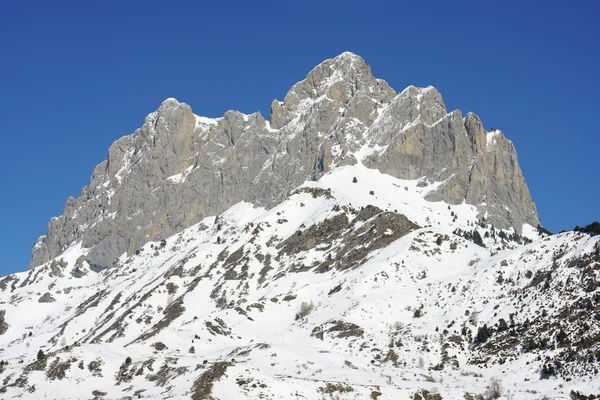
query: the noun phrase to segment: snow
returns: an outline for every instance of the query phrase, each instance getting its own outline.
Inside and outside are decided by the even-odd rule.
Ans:
[[[131,158],[134,152],[134,149],[129,149],[124,155],[121,161],[120,165],[120,169],[116,172],[115,177],[117,180],[119,185],[122,181],[124,176],[125,175],[131,172]]]
[[[220,119],[215,118],[211,118],[199,116],[194,114],[195,120],[195,128],[196,130],[200,128],[207,128],[211,126],[217,125]]]
[[[38,237],[34,245],[34,248],[40,248],[42,246],[43,242],[47,237],[46,235],[41,235],[43,236]]]
[[[178,174],[173,175],[166,178],[169,181],[174,184],[180,184],[184,182],[189,174],[194,170],[194,165],[190,165],[192,166],[187,167],[184,171]]]
[[[488,132],[486,136],[487,144],[487,150],[490,151],[492,150],[497,140],[498,136],[502,134],[502,132],[498,130],[493,130],[489,132]]]
[[[529,300],[526,310],[497,281],[498,274],[514,281],[514,289],[528,284],[519,276],[551,263],[555,250],[568,245],[565,260],[594,249],[599,239],[572,233],[540,238],[535,228],[524,224],[522,234],[535,242],[496,250],[503,242],[498,239],[484,238],[488,248],[480,247],[452,233],[457,229],[472,230],[479,211],[472,205],[424,201],[424,197],[440,183],[420,187],[418,180],[400,180],[358,164],[336,168],[316,182],[306,182],[270,210],[241,201],[219,216],[212,216],[164,240],[146,243],[137,253],[121,255],[121,266],[94,273],[82,259],[88,251],[80,242],[66,249],[55,261],[63,260],[62,276],[52,275],[52,261],[34,270],[13,275],[19,280],[13,289],[0,290],[0,309],[6,310],[7,332],[0,336],[0,359],[10,361],[0,378],[14,381],[42,348],[49,355],[49,361],[74,359],[63,379],[49,380],[43,372],[28,373],[26,388],[7,386],[7,399],[17,395],[24,399],[51,398],[88,399],[96,389],[107,392],[106,398],[121,398],[143,389],[142,398],[190,398],[195,380],[217,361],[231,362],[224,376],[214,383],[212,397],[224,399],[269,398],[329,398],[319,391],[329,383],[349,385],[354,391],[340,394],[343,399],[365,399],[380,391],[380,400],[412,397],[419,389],[438,390],[445,399],[462,399],[465,392],[483,394],[491,377],[500,377],[509,397],[522,399],[567,398],[570,389],[598,392],[598,383],[586,379],[539,381],[535,353],[522,354],[514,361],[482,367],[469,364],[468,352],[456,346],[445,347],[443,329],[459,332],[463,325],[472,330],[464,311],[478,312],[479,324],[491,324],[519,310],[519,318],[533,317],[541,303]],[[343,212],[353,219],[350,209],[358,210],[369,205],[405,215],[421,227],[366,255],[359,269],[292,272],[294,266],[311,266],[342,250],[343,243],[333,240],[295,254],[281,254],[279,243]],[[315,329],[341,320],[361,327],[363,336],[336,337],[328,331],[321,340],[314,335]],[[114,380],[128,356],[136,372],[149,358],[154,360],[153,367],[117,386]],[[182,314],[152,337],[145,338],[166,315],[168,307],[180,301]],[[164,386],[149,378],[165,364],[188,371],[173,373]],[[438,371],[428,369],[439,363],[445,350],[459,365]],[[303,319],[294,319],[303,301],[314,304],[314,310]],[[87,366],[94,360],[102,361],[102,375],[92,376]],[[213,334],[208,327],[220,320],[228,334]],[[392,348],[398,357],[398,364],[381,361]],[[573,270],[558,270],[555,279],[566,282]],[[39,297],[49,291],[57,301],[39,304]],[[175,183],[185,179],[185,171],[168,179]],[[160,351],[151,345],[162,341],[168,348]],[[476,226],[481,233],[492,231],[490,226]],[[320,189],[329,191],[330,196],[314,195]],[[71,273],[78,270],[86,275],[77,279]],[[423,317],[415,318],[415,310],[422,307]],[[238,250],[242,257],[228,265]],[[361,229],[369,220],[356,224],[353,229]],[[270,269],[265,270],[265,257],[270,257]],[[401,341],[402,347],[390,346],[390,342]],[[439,235],[449,237],[437,245]],[[563,302],[557,292],[552,301]],[[233,307],[218,306],[234,301]],[[381,233],[389,237],[391,228]]]
[[[538,232],[537,228],[532,226],[529,224],[523,224],[522,227],[522,236],[523,236],[531,240],[536,240],[540,239],[540,235]]]
[[[272,128],[270,121],[265,121],[266,125],[266,127],[267,131],[272,132],[277,132],[280,130]]]
[[[388,146],[370,145],[363,145],[359,150],[353,153],[354,156],[358,163],[362,163],[366,158],[374,154],[379,154],[385,151]]]

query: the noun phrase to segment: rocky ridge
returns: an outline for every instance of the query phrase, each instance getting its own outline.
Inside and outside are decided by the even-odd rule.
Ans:
[[[430,202],[444,201],[450,204],[468,203],[477,206],[479,215],[498,228],[513,228],[520,233],[524,223],[537,227],[539,219],[518,163],[515,147],[500,131],[487,132],[479,118],[470,112],[464,118],[459,110],[448,112],[437,89],[410,87],[398,94],[384,81],[374,77],[362,58],[351,53],[344,53],[313,68],[306,78],[292,87],[282,102],[274,100],[268,122],[260,113],[247,115],[231,110],[218,119],[200,117],[194,114],[189,106],[174,99],[166,99],[157,110],[146,117],[143,126],[131,135],[119,139],[110,147],[107,159],[95,168],[89,185],[83,189],[78,199],[68,198],[63,215],[49,221],[47,234],[39,239],[33,248],[30,269],[52,260],[77,242],[89,251],[79,265],[85,261],[97,271],[114,265],[122,254],[132,255],[148,241],[166,238],[197,223],[208,215],[217,215],[242,200],[268,208],[278,204],[288,192],[307,180],[316,180],[336,167],[359,163],[398,178],[420,180],[420,185],[432,187],[426,197]]]

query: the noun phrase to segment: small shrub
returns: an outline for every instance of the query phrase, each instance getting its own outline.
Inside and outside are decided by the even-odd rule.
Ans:
[[[128,365],[132,363],[132,361],[131,357],[127,357],[125,360],[125,364]]]
[[[151,347],[155,348],[158,351],[162,351],[166,349],[168,347],[162,342],[156,342],[151,345]]]
[[[296,314],[296,320],[302,319],[309,315],[313,310],[314,309],[314,305],[312,301],[310,303],[303,301],[305,302],[302,302],[298,311]]]
[[[320,393],[325,394],[329,394],[333,399],[333,394],[337,392],[342,393],[347,393],[354,392],[354,388],[348,385],[341,383],[334,383],[328,382],[325,387],[320,387],[316,390]]]
[[[552,376],[556,375],[556,371],[553,364],[544,364],[540,372],[540,379],[548,379]]]
[[[503,392],[503,388],[500,379],[496,377],[492,377],[489,382],[487,388],[489,393],[489,397],[492,399],[497,399],[502,396]]]
[[[440,363],[432,367],[430,367],[431,370],[438,371],[442,371],[444,368],[444,364],[442,363]]]

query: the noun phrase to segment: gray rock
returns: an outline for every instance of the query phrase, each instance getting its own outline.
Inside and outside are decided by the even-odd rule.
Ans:
[[[32,252],[30,269],[49,261],[77,242],[90,249],[86,259],[91,269],[96,271],[112,266],[117,258],[126,253],[130,255],[149,241],[165,238],[198,222],[206,216],[217,215],[242,200],[266,207],[274,206],[292,189],[308,179],[316,180],[335,166],[359,163],[399,178],[445,182],[427,199],[457,204],[465,201],[478,207],[482,216],[487,212],[487,220],[502,229],[513,225],[518,232],[524,222],[537,226],[539,219],[518,164],[514,146],[500,133],[486,133],[478,117],[469,113],[464,120],[459,110],[448,113],[440,93],[433,88],[409,87],[397,95],[385,81],[375,78],[363,59],[351,53],[345,53],[319,64],[303,80],[292,87],[282,102],[276,100],[272,103],[270,120],[266,121],[260,113],[245,115],[236,111],[228,111],[219,120],[196,117],[189,106],[172,99],[165,100],[156,111],[147,116],[141,128],[111,144],[106,160],[94,169],[89,186],[83,188],[78,199],[68,199],[62,216],[49,221],[47,235],[37,241]]]
[[[56,301],[54,297],[48,292],[45,293],[45,294],[41,296],[38,300],[39,303],[49,303],[54,302]]]
[[[127,246],[127,242],[124,238],[117,234],[118,235],[111,235],[107,236],[102,240],[93,246],[87,255],[86,260],[88,262],[90,269],[95,272],[99,272],[106,268],[117,264],[118,259],[118,255],[124,252],[121,250]]]
[[[81,278],[85,276],[86,274],[86,272],[85,271],[81,269],[81,267],[76,266],[71,272],[71,276],[75,278]]]
[[[0,310],[0,335],[4,334],[8,330],[9,326],[5,319],[5,310]]]

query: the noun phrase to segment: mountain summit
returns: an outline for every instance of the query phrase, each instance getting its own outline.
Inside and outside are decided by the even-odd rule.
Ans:
[[[88,250],[86,261],[96,270],[111,267],[122,253],[132,254],[148,241],[165,238],[200,221],[206,216],[219,214],[242,200],[267,208],[279,203],[289,191],[307,180],[315,180],[335,167],[359,163],[401,179],[419,180],[419,185],[432,188],[425,197],[433,202],[442,200],[450,204],[468,203],[477,207],[481,216],[498,228],[512,227],[520,233],[524,224],[538,226],[539,219],[518,163],[515,148],[499,131],[487,132],[479,118],[470,112],[464,118],[459,110],[448,112],[439,92],[433,87],[423,88],[409,87],[398,94],[384,81],[375,78],[362,58],[348,51],[318,65],[304,79],[293,86],[282,102],[275,100],[272,104],[269,122],[259,113],[248,115],[229,110],[218,120],[196,116],[189,106],[174,99],[166,99],[156,111],[147,116],[142,127],[112,144],[108,152],[108,158],[95,168],[89,185],[83,189],[78,199],[68,198],[62,216],[49,221],[47,235],[40,238],[33,248],[30,268],[34,268],[54,258],[78,241]]]

